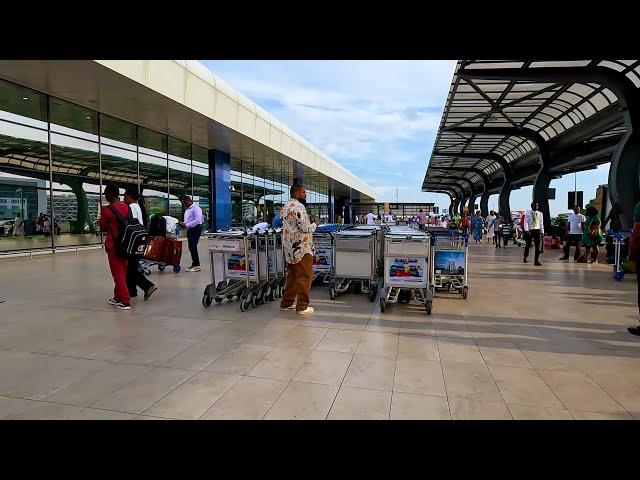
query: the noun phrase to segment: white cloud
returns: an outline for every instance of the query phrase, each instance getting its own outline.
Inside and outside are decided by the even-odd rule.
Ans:
[[[427,196],[420,189],[445,102],[455,62],[447,61],[262,61],[215,62],[206,62],[210,68],[272,114],[376,189],[380,201],[395,200],[395,188],[399,188],[401,201],[424,201]]]

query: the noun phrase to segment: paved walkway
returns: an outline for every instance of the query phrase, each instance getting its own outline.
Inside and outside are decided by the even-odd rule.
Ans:
[[[470,298],[436,296],[432,318],[417,305],[392,305],[384,315],[364,296],[348,295],[331,302],[326,288],[314,288],[312,294],[318,314],[307,318],[280,311],[275,303],[241,314],[237,302],[202,308],[201,293],[209,277],[208,265],[203,273],[152,273],[160,289],[147,303],[138,298],[130,312],[116,311],[104,302],[113,290],[105,256],[101,251],[1,261],[0,322],[0,418],[83,419],[223,419],[513,419],[640,419],[640,339],[627,334],[626,327],[638,321],[633,276],[620,283],[612,281],[609,266],[560,263],[560,251],[547,250],[541,267],[521,263],[522,249],[471,245]]]

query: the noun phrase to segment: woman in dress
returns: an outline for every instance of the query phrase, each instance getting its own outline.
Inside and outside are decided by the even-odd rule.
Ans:
[[[480,243],[482,238],[483,230],[483,221],[480,210],[478,210],[475,215],[472,219],[472,231],[474,240],[476,243]]]
[[[488,243],[493,243],[493,240],[495,233],[494,211],[490,211],[489,214],[486,219],[485,227],[487,230],[487,235]]]
[[[587,208],[586,213],[587,218],[583,225],[582,241],[585,248],[584,255],[577,261],[580,263],[597,263],[599,248],[602,238],[601,222],[598,215],[598,210],[592,206]],[[591,257],[588,256],[591,251]]]

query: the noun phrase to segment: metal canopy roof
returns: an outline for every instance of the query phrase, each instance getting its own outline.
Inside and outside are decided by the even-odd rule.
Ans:
[[[554,61],[510,60],[458,60],[423,185],[423,191],[445,190],[459,197],[448,184],[455,183],[470,195],[473,184],[475,194],[483,190],[483,175],[492,190],[501,187],[504,167],[509,169],[513,177],[513,185],[520,186],[532,182],[533,166],[539,165],[539,143],[543,144],[557,160],[553,173],[560,174],[592,168],[610,160],[615,147],[626,131],[620,103],[615,93],[593,80],[601,69],[611,69],[624,75],[636,88],[640,88],[640,60],[576,60]],[[558,71],[565,75],[571,70],[572,81],[557,77]],[[546,78],[535,78],[544,71]]]

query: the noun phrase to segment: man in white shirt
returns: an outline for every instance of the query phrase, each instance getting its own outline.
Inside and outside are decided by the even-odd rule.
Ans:
[[[523,263],[527,263],[527,259],[532,241],[533,240],[535,247],[534,265],[540,266],[539,256],[543,251],[543,243],[544,231],[543,214],[538,209],[538,204],[535,202],[531,202],[531,210],[527,211],[525,217],[524,228],[526,245],[525,246]]]
[[[567,239],[564,248],[564,254],[559,260],[569,260],[569,252],[572,245],[575,244],[576,248],[574,255],[574,260],[578,260],[580,256],[580,242],[583,231],[583,225],[586,220],[585,216],[580,213],[580,207],[576,205],[573,208],[573,213],[568,216],[566,229],[567,231]]]
[[[376,216],[370,211],[366,216],[366,224],[369,225],[374,225],[375,223]]]

